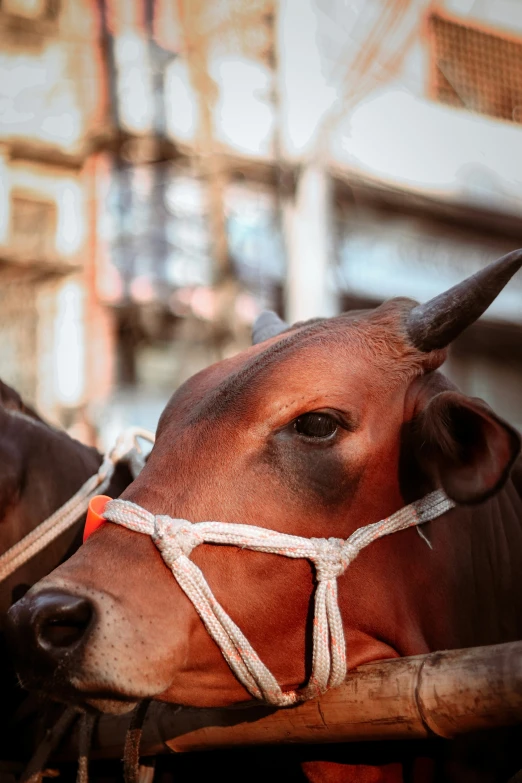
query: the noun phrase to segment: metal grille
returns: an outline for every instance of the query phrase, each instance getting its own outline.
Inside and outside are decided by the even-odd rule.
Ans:
[[[522,123],[522,40],[491,33],[434,14],[429,17],[430,40],[433,60],[432,75],[432,93],[434,98],[443,103],[459,107],[490,116],[518,123]]]
[[[2,347],[0,354],[0,378],[15,388],[26,401],[35,403],[37,390],[37,334],[38,316],[36,296],[37,292],[35,285],[27,281],[17,280],[7,281],[0,279],[0,311],[2,315],[0,322],[0,343]]]

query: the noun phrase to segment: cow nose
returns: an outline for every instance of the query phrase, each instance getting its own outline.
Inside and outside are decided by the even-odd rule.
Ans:
[[[7,631],[10,642],[14,646],[15,660],[19,656],[27,665],[44,664],[54,668],[64,656],[72,652],[84,641],[91,629],[94,615],[93,605],[87,598],[76,596],[60,590],[48,590],[28,594],[11,608],[8,613]]]
[[[35,633],[36,642],[40,647],[49,651],[53,650],[68,649],[77,646],[84,636],[93,616],[92,604],[87,599],[65,593],[54,593],[42,593],[36,596],[34,617]]]

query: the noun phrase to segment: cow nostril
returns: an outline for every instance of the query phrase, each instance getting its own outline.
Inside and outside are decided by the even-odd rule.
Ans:
[[[66,622],[55,620],[51,620],[42,624],[39,629],[39,638],[40,644],[53,647],[68,647],[77,643],[82,637],[89,622]]]
[[[36,634],[38,645],[49,650],[57,650],[61,648],[71,648],[81,641],[91,623],[93,615],[93,609],[91,604],[88,600],[74,596],[61,594],[59,598],[55,595],[44,597],[36,618]]]
[[[21,680],[27,687],[48,690],[49,684],[55,683],[54,677],[62,666],[61,674],[66,678],[66,660],[74,661],[75,655],[88,639],[95,626],[96,616],[96,606],[89,599],[60,590],[61,589],[41,589],[36,593],[29,592],[26,596],[11,607],[6,618],[5,629],[7,641],[13,652],[13,660]]]

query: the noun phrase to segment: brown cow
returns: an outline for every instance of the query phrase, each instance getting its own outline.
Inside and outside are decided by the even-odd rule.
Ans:
[[[153,513],[197,522],[207,520],[242,523],[307,537],[348,538],[355,530],[383,518],[439,486],[460,506],[429,525],[430,548],[415,530],[406,530],[370,544],[339,579],[339,598],[350,668],[367,661],[440,649],[499,643],[522,638],[522,594],[517,585],[522,564],[522,465],[513,467],[520,451],[520,436],[482,401],[461,395],[437,370],[446,357],[446,345],[480,316],[522,263],[522,251],[516,251],[422,307],[406,299],[395,299],[374,310],[275,329],[277,333],[232,359],[218,363],[192,378],[175,393],[160,420],[155,447],[144,471],[122,496]],[[65,564],[35,587],[10,612],[23,682],[40,688],[49,683],[63,695],[111,711],[122,711],[144,696],[194,706],[232,705],[248,698],[149,537],[107,523]],[[203,544],[190,557],[201,568],[218,601],[224,606],[284,689],[300,687],[310,672],[310,602],[315,578],[308,562],[243,549]]]
[[[81,484],[97,471],[102,458],[99,452],[78,442],[62,431],[47,424],[36,411],[26,404],[15,390],[0,380],[0,484],[2,491],[0,499],[0,554],[38,525],[74,494]],[[18,686],[12,660],[4,640],[4,624],[6,611],[16,598],[20,598],[32,585],[73,554],[81,546],[84,517],[38,555],[0,584],[1,609],[0,618],[0,761],[20,759],[27,761],[34,737],[45,727],[49,727],[59,714],[52,705],[40,698],[34,700]],[[194,774],[205,778],[222,768],[231,782],[243,780],[244,753],[236,751],[228,754],[200,754],[186,758],[173,758],[176,780],[193,779]],[[286,781],[301,780],[299,766],[295,762],[295,755],[290,749],[278,753],[276,758],[265,750],[248,753],[248,758],[253,758],[260,777],[255,779],[264,779],[269,769],[277,768],[279,773],[276,779]],[[111,496],[118,496],[133,479],[126,462],[117,466],[113,479],[106,492]],[[107,768],[102,766],[98,773],[107,781]],[[14,721],[15,712],[24,717],[18,722]]]

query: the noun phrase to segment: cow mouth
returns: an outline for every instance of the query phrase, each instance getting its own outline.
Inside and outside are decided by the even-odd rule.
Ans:
[[[34,693],[43,700],[49,700],[80,708],[85,708],[89,711],[94,710],[100,713],[123,714],[132,710],[141,699],[140,697],[121,692],[116,689],[94,684],[89,686],[88,688],[65,677],[61,671],[57,671],[50,678],[36,678],[30,675],[18,677],[21,687]]]
[[[62,703],[67,705],[101,713],[119,715],[132,711],[140,700],[139,698],[117,693],[111,690],[100,689],[85,691],[70,685],[63,685],[59,687],[49,684],[43,685],[33,690],[43,699]],[[27,687],[26,682],[21,682],[23,687]]]
[[[102,696],[90,697],[84,700],[83,705],[88,707],[98,713],[116,715],[122,715],[131,712],[139,702],[135,700],[129,700],[121,698],[115,698],[113,694],[112,696]]]
[[[85,707],[86,706],[101,713],[123,714],[132,710],[141,699],[139,696],[123,693],[111,688],[91,686],[87,689],[73,684],[68,689],[68,702],[77,706]]]

